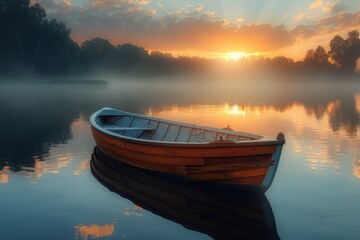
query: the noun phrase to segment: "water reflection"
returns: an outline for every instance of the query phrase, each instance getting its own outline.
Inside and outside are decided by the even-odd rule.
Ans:
[[[88,169],[89,164],[90,160],[88,159],[86,159],[82,161],[78,167],[73,170],[73,175],[77,175],[77,176],[81,174],[84,171]]]
[[[344,128],[349,135],[351,137],[355,137],[357,134],[357,128],[360,124],[360,113],[357,109],[356,106],[356,102],[354,97],[350,97],[346,98],[342,98],[341,100],[336,101],[331,109],[328,114],[329,114],[329,122],[331,127],[333,131],[338,131],[342,128]]]
[[[246,131],[262,135],[275,136],[276,132],[285,131],[288,141],[287,147],[296,156],[302,156],[306,158],[308,167],[313,170],[319,170],[330,169],[335,173],[343,172],[347,163],[342,160],[346,154],[355,154],[360,144],[360,139],[355,136],[360,127],[360,112],[357,108],[360,104],[360,97],[350,97],[329,102],[325,104],[318,104],[314,106],[307,105],[300,103],[289,104],[287,107],[280,110],[273,106],[267,106],[231,105],[227,104],[221,105],[191,105],[179,106],[179,105],[160,107],[149,107],[147,114],[157,117],[178,121],[183,121],[191,124],[206,125],[220,128],[228,126],[237,131]],[[359,165],[357,161],[353,161],[354,167]]]
[[[98,238],[111,236],[114,233],[115,229],[114,224],[110,224],[102,226],[94,224],[93,224],[89,226],[85,225],[82,225],[74,226],[74,239],[79,239],[86,240],[90,238],[93,239]]]
[[[135,205],[132,209],[128,208],[127,208],[123,211],[123,215],[128,217],[131,216],[141,217],[144,215],[140,212],[143,210],[144,210],[144,209],[137,205]]]
[[[73,120],[79,117],[79,110],[73,107],[70,99],[65,98],[60,94],[51,94],[50,92],[38,89],[34,90],[30,87],[27,91],[19,87],[18,92],[13,89],[9,92],[7,88],[1,89],[0,100],[1,117],[0,118],[0,131],[3,139],[0,145],[0,167],[9,166],[11,170],[15,172],[23,170],[22,167],[36,168],[39,161],[45,161],[51,145],[65,143],[72,138],[71,127]],[[21,93],[21,99],[18,98]]]
[[[259,83],[255,81],[240,81],[236,83],[227,83],[225,78],[215,83],[207,80],[200,83],[193,81],[185,82],[117,81],[104,88],[81,86],[56,86],[28,85],[0,86],[0,205],[4,218],[0,218],[3,239],[48,239],[52,236],[58,239],[71,239],[75,235],[79,239],[100,237],[101,227],[112,225],[113,212],[122,213],[118,224],[114,224],[114,233],[105,238],[126,238],[123,228],[129,231],[129,238],[144,239],[144,234],[157,234],[149,229],[166,224],[167,235],[176,233],[178,238],[183,238],[182,228],[154,216],[145,210],[134,207],[125,200],[118,198],[95,183],[88,170],[89,158],[94,146],[88,121],[90,114],[105,106],[186,122],[217,127],[230,127],[237,130],[272,136],[283,130],[286,134],[287,142],[275,183],[268,195],[275,213],[279,234],[288,240],[302,236],[325,236],[351,239],[355,238],[359,194],[358,187],[360,183],[359,118],[360,108],[360,83],[345,83],[339,78],[335,84],[328,82],[277,82],[267,80]],[[236,212],[226,207],[227,215],[221,217],[225,223]],[[189,231],[184,235],[199,239],[202,234]],[[19,219],[30,217],[32,221],[19,225]],[[195,225],[188,228],[210,231],[202,226]],[[230,202],[219,201],[224,205],[235,206]],[[195,203],[184,198],[190,206]],[[146,221],[151,223],[146,226],[140,225]],[[153,207],[139,203],[140,207]],[[211,199],[216,198],[210,193]],[[255,205],[262,201],[256,200]]]
[[[129,199],[137,205],[160,216],[183,225],[185,227],[197,231],[205,233],[215,239],[279,239],[276,228],[275,223],[270,204],[263,193],[243,189],[227,187],[220,184],[197,183],[181,180],[170,176],[133,168],[122,164],[106,156],[96,147],[91,160],[93,174],[99,181],[111,190],[124,197]],[[125,215],[142,214],[137,211],[126,211]]]
[[[9,177],[11,170],[10,172],[10,167],[6,166],[1,169],[3,170],[0,170],[0,184],[3,184],[8,183],[9,179]]]
[[[73,138],[69,139],[67,143],[50,145],[46,152],[39,156],[36,155],[32,157],[33,162],[29,164],[19,161],[19,165],[15,166],[20,169],[13,174],[22,176],[29,179],[32,183],[36,183],[38,180],[46,175],[58,175],[65,171],[66,167],[72,169],[72,174],[78,176],[85,172],[89,167],[88,152],[85,150],[94,145],[89,130],[89,122],[78,119],[72,124],[71,131],[75,133]],[[6,165],[0,171],[0,183],[7,183],[10,181],[11,173],[14,172],[11,167]],[[6,161],[3,161],[2,164],[10,164]],[[84,148],[84,152],[79,151]]]
[[[355,151],[354,155],[353,166],[354,164],[353,171],[353,175],[358,178],[360,179],[360,151],[358,147]]]
[[[74,137],[74,130],[79,122],[86,121],[92,112],[103,106],[109,106],[135,112],[144,113],[173,120],[223,128],[228,126],[235,130],[257,133],[263,135],[275,136],[277,132],[284,131],[290,137],[294,154],[298,156],[305,156],[311,169],[317,170],[331,167],[336,172],[341,172],[340,159],[348,151],[354,152],[359,143],[357,133],[360,127],[360,97],[358,84],[322,83],[304,83],[294,82],[268,83],[264,82],[256,83],[241,82],[237,83],[215,83],[210,81],[206,85],[198,83],[178,83],[174,82],[167,84],[146,82],[120,82],[108,89],[67,87],[61,86],[0,86],[0,131],[2,135],[0,142],[0,176],[3,183],[9,180],[9,172],[26,171],[33,181],[45,173],[56,174],[69,159],[56,158],[56,154],[67,154],[60,151],[54,155],[54,147],[65,144]],[[79,174],[85,169],[86,159],[82,159],[79,169],[74,169],[73,174]],[[85,135],[89,133],[89,128],[84,128],[75,134]],[[281,98],[269,89],[282,91]],[[200,88],[206,93],[206,97],[198,92]],[[353,160],[353,166],[358,166],[358,162]],[[219,104],[224,102],[228,100],[229,104]],[[137,95],[140,90],[145,94]],[[338,91],[341,84],[342,90]]]

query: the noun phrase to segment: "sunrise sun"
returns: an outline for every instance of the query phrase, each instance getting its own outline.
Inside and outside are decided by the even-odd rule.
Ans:
[[[244,52],[230,52],[226,53],[224,57],[226,59],[224,60],[231,61],[229,60],[233,61],[237,61],[247,56],[248,55]]]

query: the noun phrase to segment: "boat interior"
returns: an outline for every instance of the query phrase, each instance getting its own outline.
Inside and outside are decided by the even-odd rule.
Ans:
[[[187,124],[180,123],[143,116],[124,114],[125,115],[120,114],[116,115],[105,116],[99,116],[96,123],[102,128],[112,132],[118,135],[147,140],[170,142],[202,142],[206,143],[209,142],[226,141],[231,142],[255,140],[262,138],[261,136],[251,134],[232,131],[229,127],[224,129],[219,129]]]

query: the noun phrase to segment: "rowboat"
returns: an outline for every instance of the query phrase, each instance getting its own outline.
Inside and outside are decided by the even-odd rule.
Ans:
[[[285,142],[284,134],[279,133],[276,138],[269,138],[253,134],[233,131],[229,129],[222,129],[206,127],[161,119],[145,115],[131,113],[110,108],[103,108],[93,114],[90,119],[93,136],[98,147],[107,155],[123,163],[139,168],[173,174],[199,181],[210,181],[259,187],[266,191],[270,186],[274,178],[279,162],[282,149]]]
[[[277,232],[276,223],[271,206],[267,198],[263,192],[241,189],[235,185],[212,182],[193,181],[183,178],[177,178],[173,175],[150,171],[130,166],[122,163],[115,159],[109,157],[105,154],[96,146],[90,162],[92,175],[102,184],[110,190],[124,198],[128,199],[141,209],[136,211],[142,211],[147,210],[161,217],[182,225],[188,229],[203,233],[209,236],[213,239],[268,239],[280,239]]]

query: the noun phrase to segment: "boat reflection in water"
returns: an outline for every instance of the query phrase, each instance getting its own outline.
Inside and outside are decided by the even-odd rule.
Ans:
[[[92,173],[101,183],[112,191],[130,200],[138,206],[160,216],[180,224],[189,229],[204,233],[215,239],[279,239],[274,218],[270,204],[263,192],[252,189],[245,189],[235,185],[231,186],[219,183],[199,182],[183,179],[172,175],[135,168],[121,163],[107,156],[97,146],[92,156],[91,165]]]

